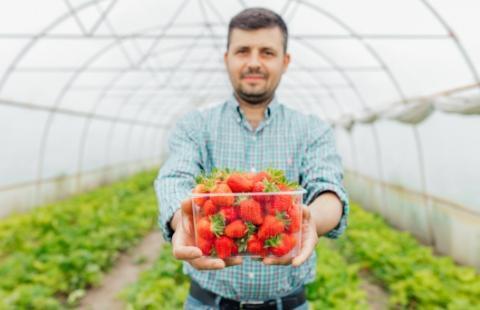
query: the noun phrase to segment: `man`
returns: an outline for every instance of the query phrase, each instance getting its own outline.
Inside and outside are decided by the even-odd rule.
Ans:
[[[345,229],[348,212],[348,200],[342,185],[342,173],[340,159],[336,152],[331,128],[314,116],[308,116],[280,104],[275,96],[275,91],[290,62],[290,56],[287,52],[288,29],[279,15],[267,9],[253,8],[242,11],[231,19],[229,26],[227,50],[223,56],[234,92],[233,96],[223,104],[203,111],[194,111],[179,121],[169,140],[170,156],[162,168],[155,185],[160,205],[160,224],[166,239],[172,241],[174,257],[184,261],[184,270],[192,279],[190,294],[185,305],[185,309],[307,309],[303,285],[314,279],[316,259],[314,249],[320,235],[337,238]],[[203,256],[199,248],[195,247],[191,203],[188,196],[195,184],[194,178],[202,172],[209,172],[215,167],[247,171],[260,171],[268,167],[284,170],[290,181],[298,181],[307,191],[304,198],[302,246],[299,255],[291,259],[266,257],[261,261],[248,258],[230,258],[225,260]]]

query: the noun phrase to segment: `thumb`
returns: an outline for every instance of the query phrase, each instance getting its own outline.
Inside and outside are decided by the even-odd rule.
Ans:
[[[192,202],[191,198],[187,198],[181,202],[181,209],[183,214],[185,215],[192,216],[193,212],[192,206]]]
[[[311,216],[311,215],[310,211],[308,207],[304,205],[302,205],[302,214],[303,220],[309,220]]]

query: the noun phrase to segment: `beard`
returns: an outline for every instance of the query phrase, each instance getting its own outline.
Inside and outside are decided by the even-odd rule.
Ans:
[[[258,92],[249,92],[245,91],[242,87],[237,88],[235,91],[240,98],[244,101],[253,105],[258,105],[264,103],[264,102],[269,100],[273,95],[273,93],[266,90],[265,90]]]

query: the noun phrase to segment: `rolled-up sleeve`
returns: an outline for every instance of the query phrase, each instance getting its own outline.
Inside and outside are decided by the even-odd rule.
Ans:
[[[317,119],[312,117],[308,125],[307,143],[305,153],[301,166],[300,178],[301,184],[307,191],[304,202],[307,205],[311,204],[319,195],[325,192],[333,192],[338,196],[343,206],[343,211],[341,219],[339,223],[336,227],[326,234],[326,237],[333,238],[337,238],[342,234],[346,227],[349,210],[349,203],[347,195],[343,185],[343,171],[341,159],[336,150],[333,132],[331,127]]]
[[[176,210],[180,209],[181,203],[189,194],[195,185],[195,178],[203,169],[201,152],[202,148],[199,144],[198,136],[200,133],[197,125],[199,120],[196,113],[192,112],[182,118],[170,134],[168,140],[169,157],[162,166],[154,183],[155,190],[157,197],[159,214],[158,219],[158,223],[165,239],[170,242],[174,231],[171,229],[170,222]]]

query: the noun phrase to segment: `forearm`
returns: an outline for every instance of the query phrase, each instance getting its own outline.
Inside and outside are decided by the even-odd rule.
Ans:
[[[342,203],[335,193],[331,192],[324,192],[319,196],[309,205],[310,213],[316,224],[317,235],[321,236],[332,230],[334,228],[339,224],[343,211],[343,207]]]

